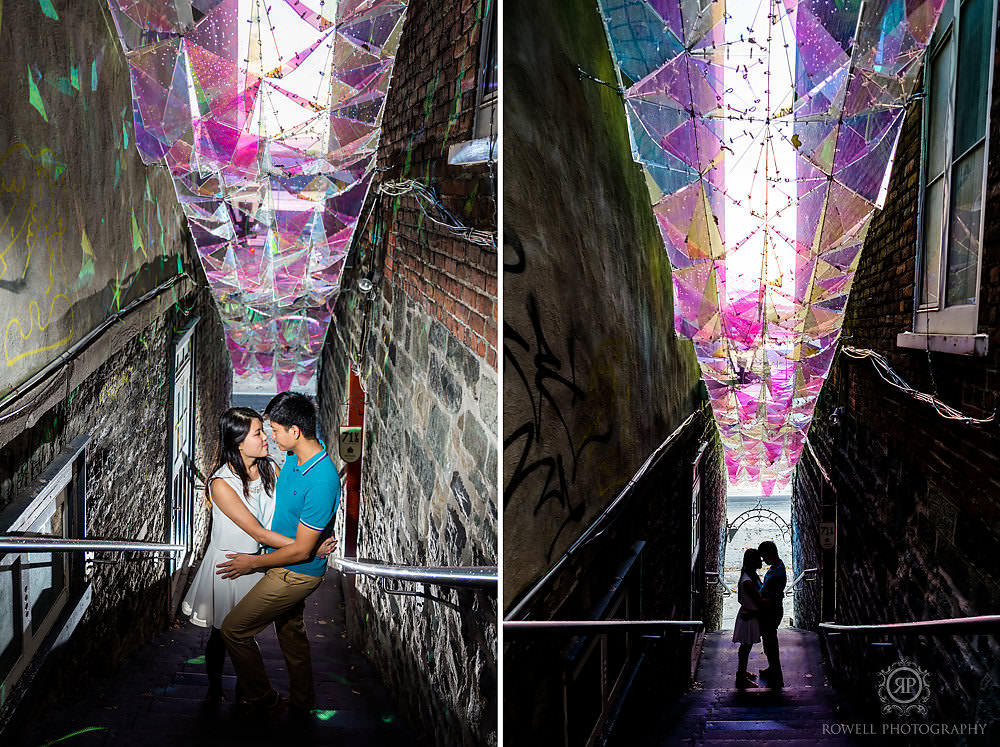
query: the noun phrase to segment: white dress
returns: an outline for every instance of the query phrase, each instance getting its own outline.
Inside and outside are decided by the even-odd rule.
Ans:
[[[227,614],[260,579],[260,574],[252,573],[233,579],[224,579],[216,573],[218,563],[227,562],[226,554],[236,552],[252,554],[258,552],[259,543],[243,531],[213,503],[211,537],[202,562],[181,605],[182,612],[190,617],[192,623],[202,627],[220,627]],[[251,514],[266,528],[270,529],[275,503],[274,497],[266,494],[261,478],[251,482],[249,487],[250,499],[244,498],[242,482],[226,464],[213,474],[211,479],[222,478],[244,502]]]
[[[744,618],[738,615],[736,620],[732,639],[733,643],[752,644],[761,641],[760,624],[757,617]],[[738,585],[738,599],[741,611],[758,611],[758,607],[753,600],[743,591],[744,582],[749,580],[756,585],[757,581],[745,570],[741,575]]]

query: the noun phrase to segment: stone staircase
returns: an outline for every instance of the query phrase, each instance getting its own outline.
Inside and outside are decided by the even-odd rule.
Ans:
[[[318,705],[309,724],[293,726],[284,718],[273,721],[237,716],[232,706],[235,678],[228,656],[223,683],[229,703],[212,707],[204,702],[207,684],[203,654],[208,632],[183,620],[154,640],[125,662],[112,679],[93,679],[82,683],[78,699],[64,703],[17,734],[0,737],[3,745],[130,746],[157,747],[161,745],[275,746],[289,744],[330,745],[352,744],[391,745],[413,743],[408,729],[391,707],[387,693],[368,660],[347,641],[339,573],[331,570],[318,590],[307,600],[306,623],[310,638]],[[272,628],[257,636],[273,686],[287,695],[287,670]]]
[[[849,737],[823,732],[823,724],[834,725],[847,720],[840,698],[826,682],[816,633],[792,628],[783,628],[778,632],[785,686],[781,691],[762,687],[739,690],[735,688],[737,649],[731,642],[731,630],[706,634],[694,686],[672,704],[660,704],[658,711],[645,697],[646,709],[651,716],[637,728],[635,710],[630,711],[629,719],[610,742],[616,745],[634,747],[642,745],[700,745],[745,747],[763,745],[821,745],[833,747],[857,744]],[[755,673],[767,665],[759,644],[754,646],[748,671]]]

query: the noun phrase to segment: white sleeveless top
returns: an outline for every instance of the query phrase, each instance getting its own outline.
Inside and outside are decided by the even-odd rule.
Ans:
[[[738,587],[738,600],[742,609],[749,611],[758,611],[759,608],[754,600],[744,592],[744,582],[749,581],[757,585],[757,580],[747,572],[743,571],[740,577]]]
[[[213,501],[211,538],[203,560],[195,574],[182,605],[182,611],[191,618],[193,624],[204,627],[220,627],[227,614],[261,578],[261,573],[252,573],[233,579],[224,579],[215,573],[217,564],[225,562],[227,553],[238,552],[253,554],[259,550],[257,541],[248,535],[218,508]],[[211,479],[223,479],[237,494],[254,517],[265,527],[270,529],[276,499],[266,493],[261,478],[249,484],[249,498],[244,496],[242,482],[226,464],[214,473]]]
[[[249,498],[245,497],[242,482],[228,465],[223,465],[213,475],[211,479],[223,479],[233,490],[263,527],[270,529],[274,511],[275,499],[266,492],[261,477],[249,484]],[[211,545],[214,549],[232,552],[255,553],[259,549],[257,541],[248,535],[219,509],[218,505],[213,501]]]

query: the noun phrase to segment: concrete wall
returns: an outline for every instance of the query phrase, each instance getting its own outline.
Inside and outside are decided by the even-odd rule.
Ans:
[[[545,571],[625,484],[642,462],[700,403],[699,374],[690,343],[675,336],[669,266],[639,167],[632,161],[622,101],[611,89],[577,77],[577,66],[606,81],[615,78],[596,4],[585,2],[536,5],[514,1],[507,5],[507,38],[519,40],[505,49],[505,169],[504,446],[505,607]]]
[[[848,624],[924,620],[994,613],[1000,603],[1000,441],[995,424],[979,427],[942,419],[932,408],[885,384],[868,361],[855,361],[840,354],[824,387],[809,438],[831,481],[826,483],[813,457],[807,454],[795,475],[793,501],[799,568],[834,563],[818,546],[818,527],[824,500],[837,510],[836,609],[821,610],[821,586],[807,584],[796,600],[796,621],[810,627],[825,618]],[[916,259],[921,123],[921,103],[909,106],[885,209],[874,219],[855,279],[845,319],[845,343],[881,352],[914,389],[933,394],[971,416],[984,417],[997,408],[997,372],[1000,362],[1000,182],[1000,89],[995,65],[980,293],[979,332],[989,334],[989,355],[970,357],[896,348],[896,333],[912,330],[914,267]],[[931,720],[995,717],[1000,699],[1000,648],[992,637],[956,636],[899,639],[881,658],[865,642],[852,639],[839,648],[842,665],[859,698],[876,701],[870,673],[906,652],[934,676]],[[837,424],[830,416],[837,407],[845,409]]]
[[[411,565],[481,566],[497,564],[497,344],[496,249],[462,240],[424,218],[412,194],[376,202],[373,195],[363,215],[374,210],[357,241],[323,353],[318,389],[323,427],[333,437],[345,417],[350,364],[358,364],[367,392],[358,556]],[[441,602],[386,595],[373,581],[359,577],[347,590],[349,633],[376,665],[399,706],[418,733],[417,743],[460,745],[497,744],[496,598],[484,593],[428,588]],[[455,0],[443,3],[414,1],[410,6],[385,111],[379,157],[382,182],[413,178],[436,189],[447,208],[468,226],[495,233],[494,182],[489,168],[448,166],[448,145],[471,138],[483,3]],[[356,290],[359,277],[375,272],[381,277],[371,299]]]
[[[0,122],[0,328],[5,334],[0,379],[0,397],[92,329],[110,313],[176,273],[186,230],[168,173],[144,167],[135,150],[128,69],[103,2],[55,3],[44,13],[40,3],[7,3],[0,21],[0,55],[5,73],[0,82],[0,99],[5,107]]]
[[[8,72],[0,82],[0,176],[3,187],[0,191],[0,322],[6,331],[6,361],[0,368],[0,394],[4,394],[55,358],[109,316],[163,281],[184,272],[190,276],[129,313],[41,384],[0,411],[0,512],[20,501],[34,480],[76,437],[88,433],[86,503],[88,536],[167,542],[170,382],[174,335],[196,316],[202,317],[196,332],[196,444],[193,458],[201,470],[206,470],[218,413],[228,405],[231,371],[219,321],[166,172],[143,166],[134,149],[129,82],[125,62],[104,15],[103,3],[55,3],[51,18],[38,3],[7,4],[0,27],[0,55]],[[148,558],[97,567],[92,580],[92,599],[70,640],[2,696],[0,727],[6,726],[27,684],[35,678],[28,699],[22,702],[16,718],[30,718],[48,705],[73,698],[91,674],[108,672],[168,624],[168,577],[164,561]],[[195,543],[199,547],[207,529],[207,512],[196,500]]]
[[[612,89],[578,76],[577,67],[607,82],[616,78],[596,2],[534,3],[514,0],[505,4],[504,111],[504,390],[503,405],[504,577],[503,606],[508,612],[631,480],[640,466],[702,403],[700,378],[691,343],[675,336],[670,270],[641,170],[632,160],[622,100]],[[588,617],[614,582],[614,574],[637,540],[647,540],[642,554],[641,607],[633,616],[689,619],[692,464],[701,443],[708,442],[701,470],[705,570],[719,570],[725,491],[720,444],[707,409],[684,428],[619,509],[607,530],[567,561],[530,607],[533,619]],[[505,733],[512,743],[562,743],[562,682],[566,641],[505,639]],[[721,604],[714,592],[698,612],[712,628],[721,623]],[[679,670],[659,670],[661,695],[669,680],[687,682]],[[567,718],[594,718],[593,709]]]

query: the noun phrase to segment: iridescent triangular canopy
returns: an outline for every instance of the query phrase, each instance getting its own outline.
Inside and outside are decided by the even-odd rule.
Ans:
[[[738,0],[598,0],[620,75],[635,160],[645,167],[657,221],[673,268],[676,331],[692,339],[726,450],[726,460],[731,482],[760,482],[766,495],[787,484],[803,447],[818,395],[833,360],[853,277],[872,213],[883,204],[904,113],[944,0]]]
[[[347,248],[366,195],[374,165],[382,113],[407,4],[403,0],[107,0],[130,70],[136,145],[145,162],[168,166],[225,326],[227,342],[237,373],[277,374],[278,389],[287,389],[295,376],[303,384],[311,377],[329,324]]]

